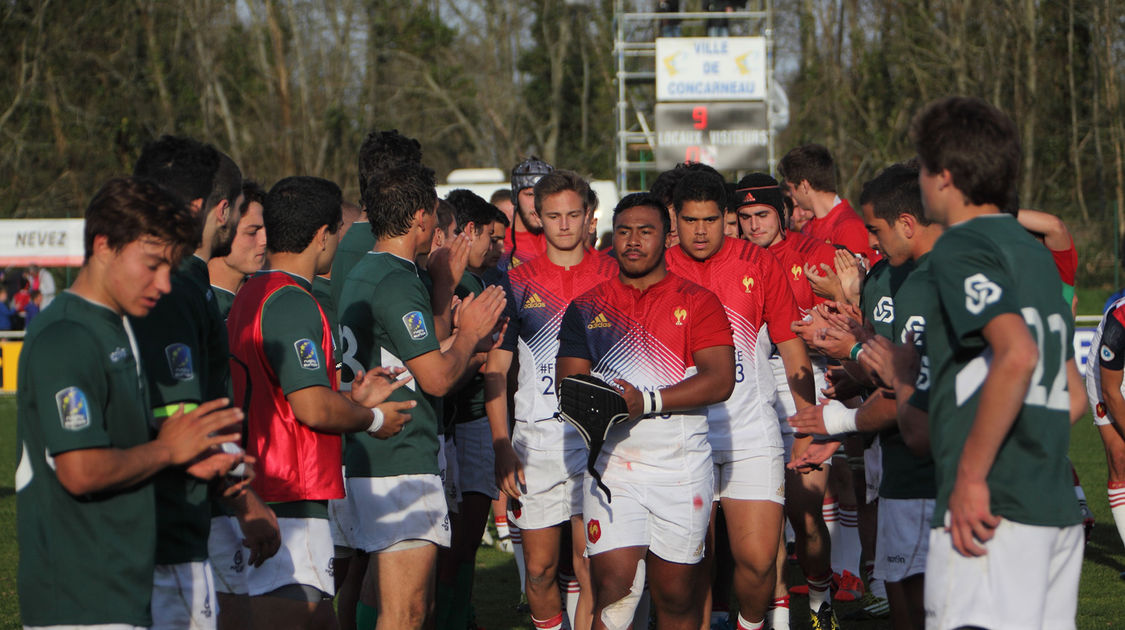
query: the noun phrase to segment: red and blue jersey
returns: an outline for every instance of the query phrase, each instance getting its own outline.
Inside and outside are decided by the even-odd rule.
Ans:
[[[573,299],[600,284],[617,276],[618,266],[615,260],[602,253],[588,250],[579,264],[568,268],[554,264],[545,254],[510,270],[503,283],[507,299],[506,315],[509,323],[501,348],[517,354],[518,374],[514,414],[516,421],[531,423],[535,430],[521,431],[520,438],[527,446],[542,450],[555,450],[580,446],[582,441],[574,428],[567,423],[538,421],[553,418],[558,407],[555,389],[555,364],[559,346],[559,328],[564,313]]]
[[[747,241],[727,237],[718,252],[703,261],[697,261],[677,246],[665,252],[669,271],[693,280],[716,295],[722,303],[731,326],[736,354],[734,391],[728,400],[708,407],[709,441],[713,450],[756,450],[783,446],[773,405],[777,395],[773,372],[768,361],[771,350],[770,342],[779,343],[795,338],[789,325],[800,317],[786,274],[776,259],[764,249]],[[769,337],[762,337],[763,325],[768,325]]]
[[[561,324],[558,356],[586,359],[591,362],[592,373],[610,382],[621,378],[643,391],[677,384],[695,372],[693,353],[709,347],[734,345],[730,325],[719,299],[713,293],[671,272],[665,278],[643,291],[627,286],[617,279],[607,281],[576,298],[567,309]],[[611,429],[603,446],[600,465],[607,481],[616,478],[626,479],[633,473],[644,473],[648,482],[682,483],[685,474],[710,465],[711,451],[707,438],[707,410],[702,408],[658,417],[644,418],[615,426]]]

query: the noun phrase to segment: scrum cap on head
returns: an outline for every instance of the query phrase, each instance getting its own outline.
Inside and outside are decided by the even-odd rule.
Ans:
[[[756,172],[746,175],[738,182],[735,192],[735,199],[733,204],[737,208],[755,205],[764,205],[772,207],[777,211],[783,232],[787,222],[785,199],[777,180],[765,173]]]
[[[534,187],[537,182],[544,176],[550,173],[554,170],[552,166],[534,156],[531,156],[514,167],[511,172],[511,184],[513,201],[518,198],[518,195],[521,190]]]

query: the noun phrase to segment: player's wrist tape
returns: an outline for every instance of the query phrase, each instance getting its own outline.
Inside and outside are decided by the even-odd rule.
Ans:
[[[836,435],[857,432],[857,422],[856,420],[857,410],[848,408],[838,401],[831,400],[822,407],[825,432],[829,435]]]
[[[376,407],[371,409],[373,419],[371,425],[366,430],[367,433],[374,433],[381,429],[384,423],[384,413],[378,408]]]
[[[850,353],[850,359],[853,361],[857,361],[860,353],[863,351],[863,343],[857,343],[852,346]]]
[[[659,414],[663,411],[662,406],[662,397],[659,390],[652,390],[642,393],[643,404],[642,415],[650,415]]]

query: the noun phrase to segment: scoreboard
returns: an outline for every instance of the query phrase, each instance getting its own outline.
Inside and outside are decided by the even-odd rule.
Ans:
[[[673,168],[676,164],[687,161],[706,163],[719,170],[768,170],[769,135],[766,103],[762,101],[753,102],[657,103],[655,107],[656,138],[655,159],[658,168],[662,170]]]

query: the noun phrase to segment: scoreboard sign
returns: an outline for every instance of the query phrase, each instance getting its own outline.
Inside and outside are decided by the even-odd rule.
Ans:
[[[766,39],[761,37],[704,37],[700,38],[656,38],[656,97],[658,101],[732,101],[763,100],[767,98],[766,69]]]
[[[655,107],[656,138],[655,161],[658,169],[667,170],[684,161],[700,162],[711,165],[718,170],[768,170],[769,136],[766,104],[761,101],[736,103],[657,103]]]

